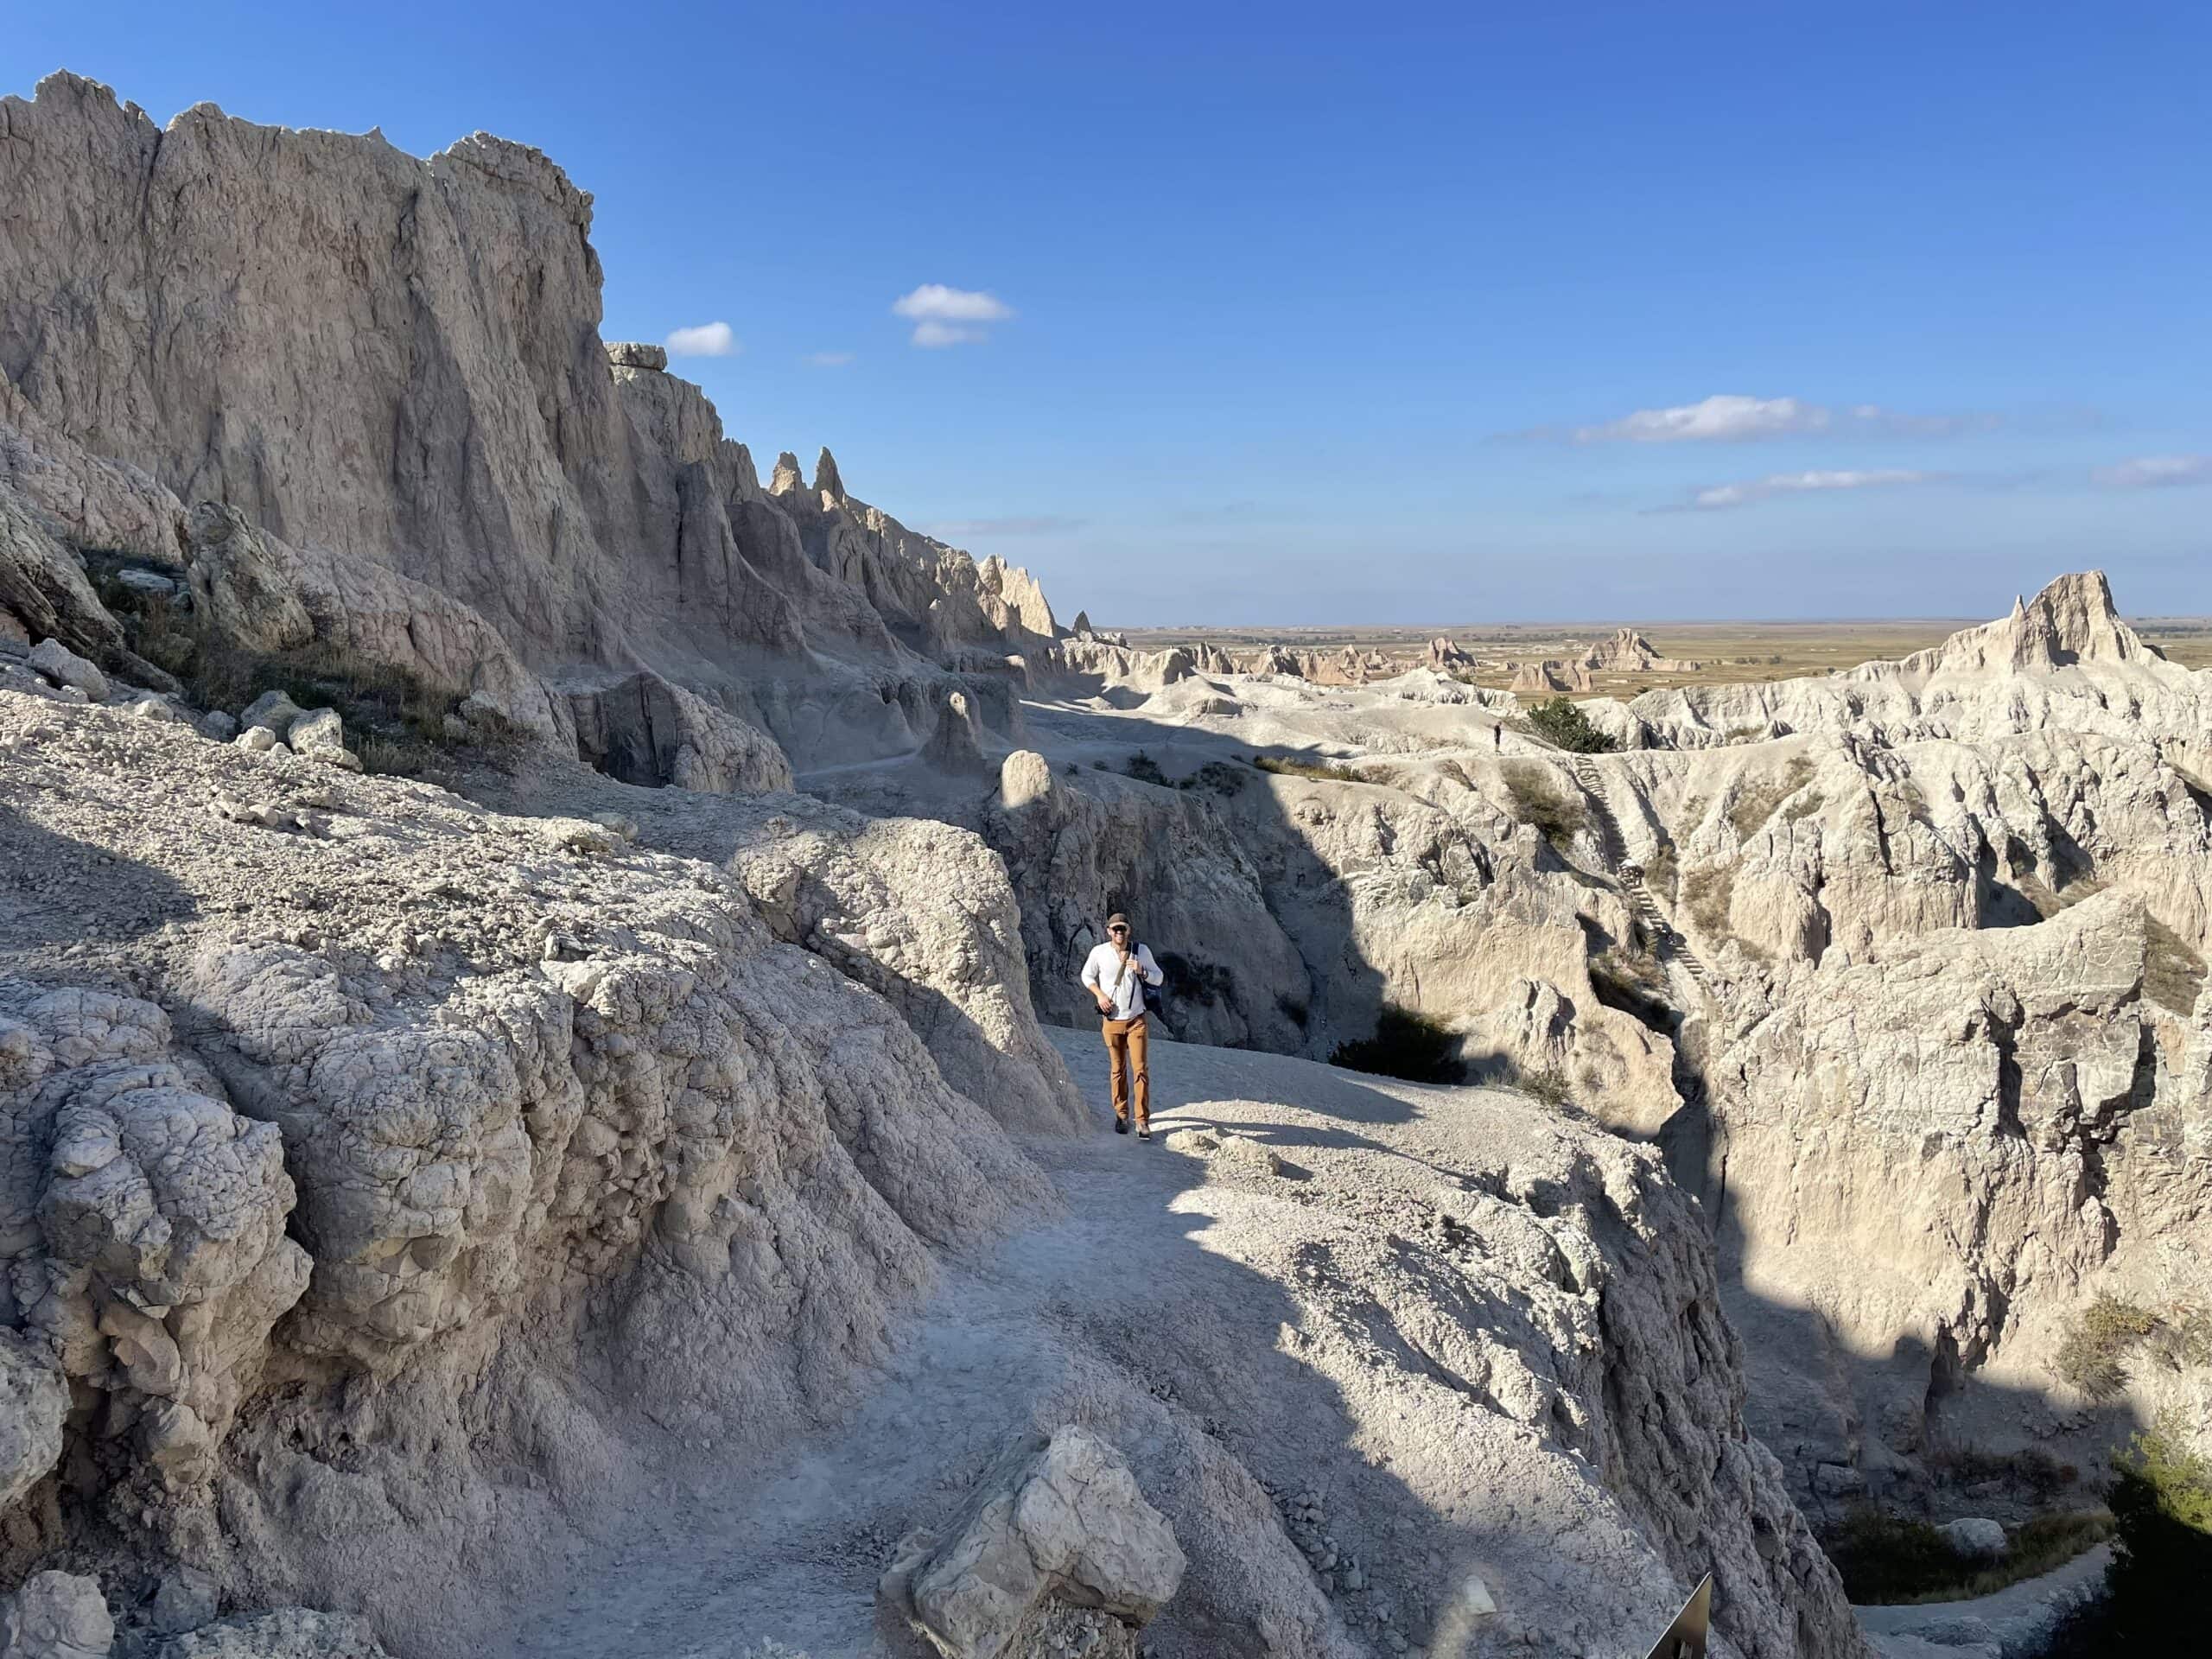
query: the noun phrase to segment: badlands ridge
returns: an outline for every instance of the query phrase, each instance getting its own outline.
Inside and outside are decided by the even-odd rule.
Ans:
[[[163,127],[66,73],[0,108],[0,1166],[7,1273],[0,1312],[1,1653],[60,1656],[1010,1654],[1639,1656],[1709,1571],[1718,1655],[1844,1659],[1869,1650],[1816,1535],[1859,1503],[2020,1520],[2154,1416],[2212,1439],[2212,1376],[2197,1358],[2138,1355],[2085,1395],[2063,1357],[2100,1296],[2181,1323],[2212,1295],[2201,1245],[2212,1183],[2212,680],[2168,664],[2119,620],[2101,575],[2074,575],[1933,651],[1823,677],[1584,703],[1616,751],[1564,753],[1438,649],[1384,679],[1064,630],[1026,573],[933,542],[783,455],[766,478],[656,347],[602,342],[590,199],[538,152],[479,134],[426,162],[367,137],[260,128],[200,105]],[[1098,1048],[1072,975],[1109,910],[1128,909],[1171,972],[1158,1144],[1104,1135]],[[1397,1046],[1446,1082],[1400,1083],[1326,1065]]]

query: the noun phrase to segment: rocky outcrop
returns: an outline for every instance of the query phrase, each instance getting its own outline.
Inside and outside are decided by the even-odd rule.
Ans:
[[[2031,926],[1928,933],[1794,981],[1770,1014],[1725,1050],[1713,1069],[1716,1223],[1736,1287],[1730,1312],[1750,1340],[1754,1426],[1789,1465],[1805,1497],[1910,1492],[1941,1452],[1965,1434],[1993,1449],[2025,1443],[2038,1426],[2031,1417],[1993,1423],[1986,1407],[2008,1393],[2034,1397],[2059,1384],[2058,1356],[2093,1290],[2117,1288],[2160,1308],[2193,1303],[2212,1292],[2184,1243],[2198,1224],[2212,1159],[2212,1099],[2187,1084],[2186,1062],[2204,1035],[2145,997],[2146,918],[2138,901],[2107,893]]]
[[[568,692],[569,709],[576,734],[577,753],[588,765],[624,782],[648,787],[671,786],[711,795],[790,789],[792,781],[788,760],[774,740],[752,724],[646,670],[621,679]]]
[[[836,1402],[851,1368],[881,1354],[893,1313],[932,1277],[934,1256],[1044,1201],[1041,1185],[988,1115],[947,1085],[926,1048],[893,1007],[814,956],[774,941],[738,887],[708,867],[643,851],[590,822],[499,817],[443,794],[201,741],[189,728],[92,709],[56,727],[46,702],[0,695],[0,749],[38,791],[10,794],[0,1122],[13,1125],[9,1323],[99,1407],[80,1421],[114,1479],[165,1482],[172,1495],[147,1511],[175,1551],[245,1601],[372,1604],[404,1651],[454,1653],[478,1646],[451,1560],[543,1536],[545,1499],[486,1529],[490,1482],[554,1421],[575,1436],[591,1393],[659,1401],[655,1414],[762,1436]],[[52,1385],[24,1383],[23,1478],[48,1461]],[[375,1450],[346,1454],[402,1505],[315,1475],[340,1433]],[[348,1377],[383,1379],[340,1428],[322,1398]],[[549,1478],[582,1502],[599,1465],[589,1455]],[[208,815],[224,798],[270,804],[245,826]],[[460,1400],[505,1428],[460,1427]],[[507,1343],[527,1344],[531,1364],[495,1362]],[[64,967],[48,939],[87,947]],[[404,1605],[385,1593],[397,1574],[415,1586]]]
[[[1624,626],[1588,648],[1576,661],[1577,665],[1593,673],[1628,674],[1641,673],[1693,673],[1701,666],[1697,662],[1665,657],[1634,628]]]
[[[699,390],[666,373],[662,348],[598,340],[601,268],[590,244],[591,200],[539,152],[479,134],[426,161],[402,155],[378,137],[258,127],[198,105],[162,130],[96,83],[60,73],[33,100],[0,99],[0,137],[17,158],[10,234],[0,248],[0,469],[52,537],[175,568],[209,565],[194,592],[233,632],[317,641],[487,699],[507,718],[560,743],[566,708],[535,678],[553,670],[651,670],[720,701],[766,666],[842,678],[836,664],[890,665],[928,688],[941,682],[918,652],[1042,650],[1058,632],[1043,595],[1026,573],[918,536],[851,495],[829,461],[810,491],[761,487],[745,448],[728,442]],[[27,630],[111,652],[121,632],[41,548],[11,531],[0,561],[0,599]],[[840,708],[835,694],[779,741]],[[202,524],[203,500],[226,519]]]
[[[0,1654],[10,1659],[107,1659],[114,1637],[114,1624],[96,1581],[54,1570],[35,1574],[0,1605]]]
[[[1592,690],[1593,682],[1590,669],[1580,664],[1565,664],[1548,660],[1519,664],[1508,688],[1515,693],[1545,693],[1557,695]]]

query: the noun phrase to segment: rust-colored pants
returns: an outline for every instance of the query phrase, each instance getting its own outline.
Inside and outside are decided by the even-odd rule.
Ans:
[[[1128,1122],[1133,1089],[1136,1126],[1141,1129],[1149,1126],[1148,1034],[1143,1014],[1129,1020],[1104,1019],[1102,1023],[1103,1041],[1109,1053],[1111,1094],[1116,1119]]]

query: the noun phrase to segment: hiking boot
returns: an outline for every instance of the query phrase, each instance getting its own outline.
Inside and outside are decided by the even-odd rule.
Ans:
[[[1126,1119],[1117,1116],[1115,1121],[1114,1130],[1118,1135],[1127,1135],[1129,1131],[1129,1124]]]
[[[1148,1123],[1139,1127],[1137,1130],[1138,1139],[1148,1141],[1153,1137]]]

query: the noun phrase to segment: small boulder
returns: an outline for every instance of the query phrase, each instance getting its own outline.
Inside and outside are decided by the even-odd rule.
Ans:
[[[29,667],[60,685],[75,688],[91,701],[103,701],[109,693],[106,677],[96,665],[50,637],[32,648],[25,660]]]
[[[1050,764],[1042,755],[1032,750],[1016,750],[1007,756],[1000,769],[1000,803],[1007,809],[1021,809],[1047,798],[1055,787]]]
[[[163,723],[185,723],[186,716],[166,699],[148,695],[137,700],[130,705],[130,712],[142,719]]]
[[[195,723],[195,728],[202,736],[215,741],[223,742],[231,741],[238,733],[238,724],[235,717],[223,710],[211,710],[202,715]]]
[[[325,708],[299,715],[292,722],[287,737],[291,747],[299,755],[354,771],[361,770],[359,760],[346,749],[343,721],[336,710]]]
[[[1058,1429],[1047,1445],[981,1488],[953,1535],[941,1545],[928,1533],[908,1535],[879,1591],[886,1604],[950,1659],[1002,1659],[1020,1652],[1054,1606],[1065,1603],[1102,1610],[1129,1626],[1148,1623],[1176,1592],[1187,1564],[1167,1520],[1146,1502],[1129,1468],[1111,1446],[1079,1427]]]
[[[272,690],[257,699],[239,715],[239,724],[244,728],[265,728],[278,740],[288,738],[291,726],[303,712],[287,693]]]
[[[2003,1525],[1993,1519],[1983,1517],[1961,1517],[1942,1525],[1938,1529],[1958,1554],[1977,1560],[1992,1560],[2003,1557],[2009,1551],[2009,1542]]]
[[[96,1580],[54,1571],[35,1573],[0,1608],[0,1656],[7,1659],[107,1659],[114,1641],[114,1624]]]
[[[235,737],[234,745],[250,753],[266,753],[277,747],[279,740],[276,734],[265,725],[250,725]]]

